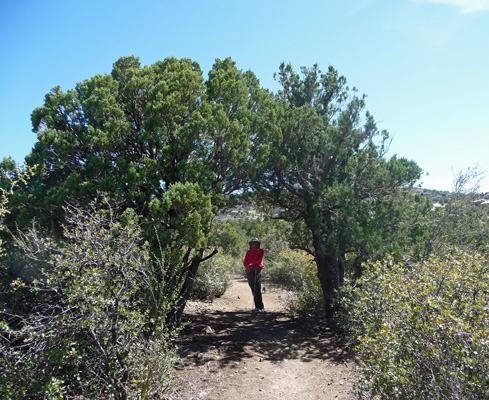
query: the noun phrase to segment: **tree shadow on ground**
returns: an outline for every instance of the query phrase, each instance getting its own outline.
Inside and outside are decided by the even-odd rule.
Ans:
[[[279,362],[284,360],[298,359],[305,362],[315,360],[329,360],[335,362],[344,362],[350,355],[348,343],[325,324],[321,324],[305,318],[294,318],[290,314],[278,312],[269,312],[261,314],[240,311],[224,312],[215,312],[189,316],[189,323],[182,333],[179,343],[181,355],[187,358],[191,355],[195,355],[193,362],[198,365],[206,362],[206,358],[199,358],[198,355],[210,353],[219,354],[219,363],[223,365],[238,362],[258,356],[271,362]]]

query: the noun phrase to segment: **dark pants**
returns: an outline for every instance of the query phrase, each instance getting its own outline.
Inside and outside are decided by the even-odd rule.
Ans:
[[[261,287],[261,271],[258,267],[258,270],[252,271],[247,271],[247,276],[248,282],[253,294],[254,299],[255,307],[259,309],[264,309],[262,298]]]

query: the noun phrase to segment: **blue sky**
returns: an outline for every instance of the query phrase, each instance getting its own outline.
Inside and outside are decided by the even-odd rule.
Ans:
[[[453,172],[478,165],[481,170],[489,171],[489,0],[280,0],[243,1],[221,0],[58,1],[6,0],[0,6],[0,159],[10,155],[20,164],[37,140],[30,123],[30,113],[43,103],[44,95],[57,85],[66,90],[98,73],[110,73],[113,64],[119,57],[134,54],[146,65],[169,56],[188,57],[199,62],[206,76],[216,58],[233,57],[240,69],[254,71],[263,86],[273,90],[278,88],[273,76],[282,61],[291,62],[295,69],[317,63],[324,71],[331,64],[361,93],[367,94],[367,106],[378,122],[380,128],[389,131],[393,140],[390,153],[415,160],[425,171],[421,183],[422,187],[451,191]],[[489,193],[489,177],[481,184],[481,190]]]

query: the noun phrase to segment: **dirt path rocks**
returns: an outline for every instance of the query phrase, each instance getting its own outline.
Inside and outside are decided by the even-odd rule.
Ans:
[[[296,318],[285,311],[284,302],[288,293],[280,290],[266,290],[263,297],[267,312],[262,314],[251,313],[251,292],[245,280],[235,280],[224,296],[211,303],[193,302],[188,303],[185,318],[192,322],[186,328],[179,342],[179,349],[183,362],[178,375],[181,386],[174,398],[185,400],[239,400],[243,399],[269,400],[336,399],[345,400],[354,399],[350,389],[359,376],[354,364],[351,360],[346,346],[326,325],[318,326],[310,321]]]

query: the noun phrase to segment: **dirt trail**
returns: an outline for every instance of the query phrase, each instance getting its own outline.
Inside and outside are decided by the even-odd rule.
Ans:
[[[183,387],[175,394],[176,398],[186,400],[240,400],[245,399],[268,400],[337,399],[348,400],[354,398],[350,391],[359,374],[348,356],[348,350],[338,337],[326,326],[320,326],[294,317],[285,311],[284,304],[287,295],[285,291],[267,289],[263,296],[267,312],[263,314],[251,313],[252,298],[250,289],[244,280],[235,280],[224,296],[211,303],[191,302],[187,305],[186,318],[193,323],[188,325],[179,344],[183,362],[178,378]]]

